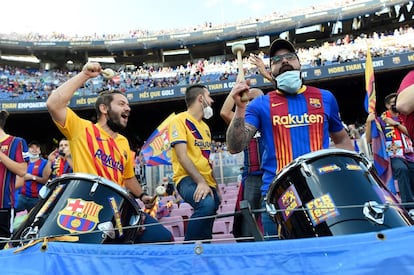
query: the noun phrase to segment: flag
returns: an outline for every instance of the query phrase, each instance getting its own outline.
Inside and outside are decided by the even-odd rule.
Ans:
[[[381,179],[390,191],[392,191],[395,195],[396,191],[394,184],[394,180],[392,174],[391,162],[386,149],[385,137],[380,124],[377,118],[373,122],[372,120],[371,129],[372,149],[373,155],[374,165]]]
[[[375,87],[374,72],[371,55],[370,50],[370,48],[368,48],[365,66],[365,70],[366,90],[365,105],[365,109],[367,113],[375,113],[376,103],[376,92]]]
[[[380,124],[377,118],[371,122],[371,138],[372,142],[371,146],[373,155],[374,165],[380,178],[387,187],[387,188],[395,193],[394,181],[392,174],[391,162],[386,149],[385,137]],[[367,56],[365,66],[366,95],[365,102],[365,108],[368,113],[376,113],[376,94],[375,85],[374,72],[370,50],[369,47],[367,51]]]
[[[170,139],[168,129],[170,121],[174,118],[175,114],[176,113],[172,113],[162,122],[150,136],[145,143],[141,149],[141,152],[147,166],[167,165],[171,165],[171,160]]]

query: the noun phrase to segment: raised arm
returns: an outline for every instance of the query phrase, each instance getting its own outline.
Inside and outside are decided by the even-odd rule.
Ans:
[[[220,115],[227,125],[230,123],[234,115],[234,113],[233,109],[235,104],[233,99],[231,95],[231,93],[229,93],[229,94],[226,98],[220,111]]]
[[[227,146],[229,152],[233,154],[238,153],[244,150],[248,143],[255,133],[257,129],[253,126],[245,123],[245,112],[247,103],[241,101],[241,94],[249,91],[249,86],[246,81],[236,83],[232,90],[230,94],[236,104],[236,108],[232,119],[227,130],[226,137]]]
[[[88,79],[93,78],[99,75],[101,71],[101,67],[99,63],[86,63],[81,72],[76,75],[68,80],[51,93],[46,103],[48,109],[52,119],[58,123],[63,126],[65,122],[66,118],[66,107],[68,103],[74,94],[79,88],[83,86]]]
[[[248,60],[251,64],[256,66],[259,71],[260,74],[266,79],[273,83],[274,83],[274,80],[271,75],[269,71],[267,71],[264,63],[261,57],[252,53],[251,53],[248,59]]]

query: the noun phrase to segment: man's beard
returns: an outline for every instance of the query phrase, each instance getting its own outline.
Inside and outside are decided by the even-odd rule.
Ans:
[[[287,71],[291,71],[295,70],[291,65],[287,64],[283,66],[282,66],[279,71],[279,75]]]
[[[107,122],[106,122],[108,127],[113,131],[116,132],[118,132],[124,129],[125,128],[120,122],[119,118],[115,117],[114,113],[110,110],[108,112]]]

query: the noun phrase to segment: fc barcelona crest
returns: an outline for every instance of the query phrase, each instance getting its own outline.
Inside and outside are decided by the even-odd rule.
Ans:
[[[317,108],[321,108],[321,103],[319,98],[310,98],[309,100],[309,104],[314,107]]]
[[[103,206],[96,203],[92,201],[86,201],[79,198],[68,198],[66,207],[59,212],[57,223],[63,229],[67,230],[71,233],[83,233],[90,232],[94,230],[99,221],[99,213]]]

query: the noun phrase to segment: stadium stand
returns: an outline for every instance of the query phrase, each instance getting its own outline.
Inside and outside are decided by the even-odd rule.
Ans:
[[[245,24],[257,23],[258,19],[246,19],[245,21],[223,26],[208,25],[192,27],[185,30],[170,30],[158,31],[134,30],[124,34],[111,34],[82,37],[71,37],[58,33],[47,35],[33,34],[0,34],[0,52],[5,53],[34,53],[46,60],[37,65],[12,63],[0,59],[0,103],[7,107],[9,103],[34,102],[44,102],[50,92],[79,70],[79,64],[84,64],[86,55],[113,54],[118,64],[112,66],[118,71],[118,76],[109,82],[99,78],[89,82],[77,92],[77,98],[83,100],[93,96],[102,89],[120,89],[129,95],[142,94],[153,91],[157,92],[194,83],[221,85],[235,81],[237,73],[237,66],[234,58],[225,42],[233,40],[237,37],[248,37],[252,35],[252,31],[248,29],[243,34],[226,32],[226,37],[204,35],[203,32],[218,28],[229,29]],[[344,0],[334,2],[327,6],[312,7],[282,15],[275,12],[259,20],[267,24],[276,21],[325,11],[336,16],[335,21],[326,16],[309,22],[309,26],[315,24],[326,30],[317,34],[323,36],[313,39],[312,34],[299,35],[295,33],[296,24],[284,29],[277,29],[253,30],[254,36],[268,35],[272,40],[286,30],[290,39],[297,42],[299,55],[303,68],[316,71],[327,66],[344,64],[365,59],[367,44],[371,45],[373,58],[390,56],[397,61],[401,54],[414,52],[412,20],[413,10],[411,1]],[[190,48],[191,56],[164,58],[159,48],[145,49],[151,45],[137,42],[137,38],[146,38],[153,35],[179,34],[184,31],[189,32],[191,39],[195,37],[194,48]],[[186,221],[192,214],[191,206],[182,203],[174,205],[169,216],[160,219],[173,234],[177,242],[183,242],[186,226]],[[235,212],[239,184],[234,182],[221,185],[223,200],[217,214],[230,214]],[[233,242],[234,217],[222,217],[215,219],[213,237],[217,242]],[[23,130],[22,123],[14,123],[12,132],[24,132],[20,136],[26,137],[31,141],[33,132],[51,139],[49,129],[51,124],[43,131],[38,129],[40,123],[24,118],[29,121]],[[250,65],[247,58],[248,53],[260,54],[266,65],[270,63],[266,55],[266,46],[261,47],[257,38],[255,44],[249,45],[243,62],[247,77],[258,75],[257,69]],[[117,39],[134,39],[134,47],[138,48],[131,51],[130,46],[115,50],[109,47],[103,50],[99,47],[93,48],[98,44]],[[340,20],[341,14],[334,13],[339,9],[368,2],[371,10],[362,9],[349,16]],[[173,100],[167,97],[170,108],[163,108],[151,97],[148,103],[150,110],[156,107],[161,116],[177,109],[176,105],[170,104]],[[350,74],[345,76],[355,82],[354,89],[363,92],[364,86],[355,80],[357,76]],[[78,48],[80,55],[73,55],[73,48],[81,41],[90,42],[90,46],[83,46]],[[155,116],[148,116],[151,131],[157,124]],[[343,20],[342,30],[335,33],[332,26]],[[399,67],[396,61],[394,70],[401,76],[405,67]],[[378,4],[390,10],[384,15],[379,13]],[[169,49],[168,40],[160,40],[161,48]],[[74,60],[75,65],[67,65],[67,59],[60,59],[61,55]],[[346,87],[342,89],[340,82],[334,84],[342,93],[349,92]],[[212,129],[218,129],[218,122],[212,122]],[[154,53],[155,59],[150,59],[148,52]],[[142,103],[135,97],[130,102]],[[392,86],[383,86],[384,93]],[[61,50],[59,45],[67,45],[65,49]],[[231,86],[222,89],[227,93]],[[72,104],[81,105],[76,99]],[[82,107],[91,109],[91,104]],[[269,89],[268,83],[262,88]],[[314,81],[325,81],[328,79],[319,79]],[[27,108],[22,108],[22,113],[26,112]],[[52,68],[48,67],[46,63],[50,63]],[[128,64],[135,64],[131,68]],[[145,137],[149,134],[140,134]],[[16,42],[10,46],[11,41]],[[208,41],[203,40],[203,35]]]
[[[84,88],[79,90],[78,95],[83,96],[96,95],[96,93],[104,88],[108,89],[115,88],[125,92],[144,91],[154,88],[162,88],[187,85],[197,83],[209,83],[223,80],[224,75],[226,80],[235,80],[237,73],[237,65],[234,59],[220,62],[209,62],[208,58],[203,60],[196,66],[188,62],[174,68],[170,67],[141,67],[134,71],[119,69],[117,78],[106,82],[101,79],[95,79],[87,83]],[[298,48],[298,54],[303,68],[312,68],[336,64],[341,64],[365,59],[367,45],[372,45],[372,56],[377,57],[391,56],[414,51],[412,43],[414,39],[414,31],[412,27],[402,27],[398,29],[391,30],[387,33],[379,33],[375,32],[368,35],[361,35],[357,37],[352,37],[348,34],[336,41],[331,43],[326,42],[318,47]],[[64,73],[57,71],[42,71],[33,69],[29,71],[9,66],[0,67],[0,99],[7,101],[38,100],[45,100],[51,91],[70,77],[76,71],[68,71]],[[247,56],[243,61],[247,77],[258,74],[256,68],[249,63]],[[269,65],[268,57],[262,53],[264,64]]]

